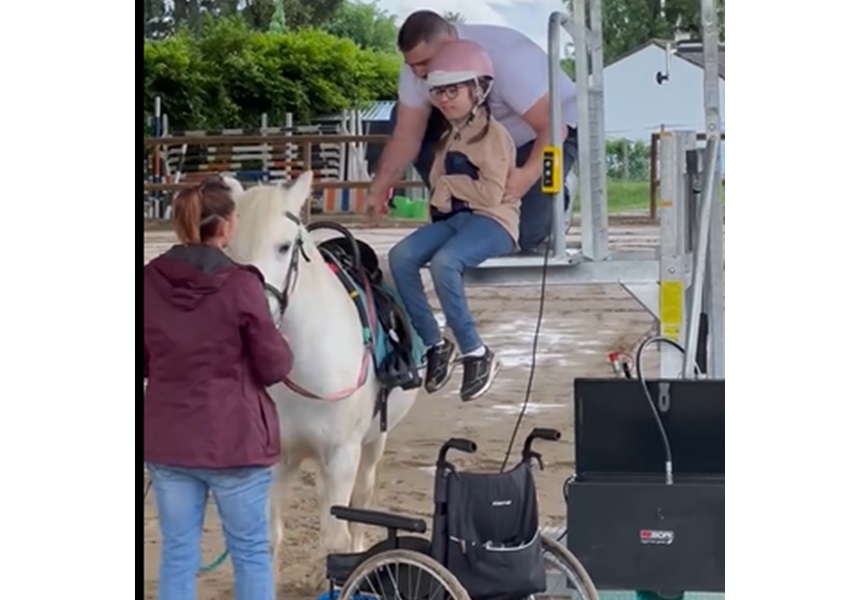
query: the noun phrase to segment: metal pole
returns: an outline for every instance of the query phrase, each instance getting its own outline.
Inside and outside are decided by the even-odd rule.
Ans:
[[[559,12],[555,12],[550,15],[548,26],[549,94],[550,139],[552,145],[562,146],[561,138],[562,122],[560,83],[561,69],[560,62],[561,28],[568,19],[566,14]],[[557,192],[552,195],[552,205],[551,242],[554,258],[562,258],[566,256],[566,231],[563,182],[557,186]],[[562,173],[562,177],[566,178],[566,173]]]
[[[720,221],[719,166],[719,149],[721,141],[721,133],[719,109],[719,38],[715,0],[701,0],[701,24],[704,60],[704,100],[706,119],[706,159],[704,163],[704,177],[703,196],[700,208],[697,246],[694,258],[694,276],[683,372],[686,377],[693,377],[693,366],[696,356],[698,338],[699,316],[703,309],[704,291],[709,290],[706,309],[710,316],[709,325],[709,337],[712,350],[710,354],[711,362],[709,372],[716,378],[726,377],[723,353],[725,321],[722,313],[723,281],[722,265],[723,261],[722,232],[711,231],[712,225]],[[706,271],[711,278],[706,285]],[[713,242],[709,248],[709,240]]]
[[[698,337],[699,317],[702,306],[706,270],[710,220],[712,205],[717,179],[713,174],[717,167],[719,143],[718,138],[710,138],[706,149],[708,174],[703,188],[704,194],[700,207],[697,248],[694,257],[694,268],[692,298],[688,321],[688,329],[686,341],[686,351],[683,366],[683,373],[686,378],[694,378],[693,367],[696,357]]]
[[[723,126],[720,113],[719,42],[719,31],[716,0],[703,0],[701,8],[703,38],[706,121],[706,134],[717,139],[718,156],[717,168],[709,175],[715,179],[714,195],[708,198],[712,206],[710,217],[710,224],[707,254],[707,277],[705,293],[705,312],[708,316],[709,342],[708,362],[709,372],[713,378],[725,378],[725,310],[724,223],[720,189],[720,151],[723,133]]]

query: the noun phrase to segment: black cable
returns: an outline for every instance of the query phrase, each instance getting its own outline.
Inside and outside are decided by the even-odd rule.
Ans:
[[[673,461],[672,452],[667,433],[645,379],[642,367],[642,356],[643,352],[648,345],[653,342],[660,343],[665,343],[672,346],[677,349],[685,356],[686,352],[682,346],[673,340],[662,336],[651,336],[643,341],[637,349],[635,361],[636,374],[652,412],[661,435],[665,453],[665,480],[668,485],[673,484]],[[698,368],[694,370],[699,373],[701,372]]]
[[[575,473],[564,481],[562,489],[563,500],[564,500],[566,510],[569,510],[568,489],[569,484],[575,479]],[[569,527],[565,526],[564,530],[558,537],[556,541],[560,542],[564,541],[568,533],[568,528]]]
[[[542,272],[538,313],[532,345],[531,362],[524,400],[520,413],[518,417],[501,467],[499,472],[504,472],[506,468],[521,424],[528,406],[532,389],[536,365],[537,350],[545,305],[545,295],[549,255],[553,236],[550,234],[547,239],[546,246],[542,268]]]

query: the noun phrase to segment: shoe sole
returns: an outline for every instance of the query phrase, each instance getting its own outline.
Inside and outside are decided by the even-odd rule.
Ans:
[[[467,402],[478,399],[489,391],[496,377],[500,371],[502,366],[501,360],[497,357],[494,357],[490,375],[482,388],[467,398],[461,397],[462,402]]]
[[[448,364],[447,373],[444,379],[435,387],[429,390],[426,384],[423,383],[423,388],[430,394],[436,393],[446,386],[451,379],[456,366],[458,355],[457,347],[455,347],[450,354]]]

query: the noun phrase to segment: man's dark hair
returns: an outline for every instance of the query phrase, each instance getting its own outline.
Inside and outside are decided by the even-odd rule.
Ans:
[[[408,52],[423,42],[430,43],[443,34],[451,32],[451,24],[437,13],[429,10],[420,10],[410,14],[399,29],[397,43],[399,50],[403,53]]]

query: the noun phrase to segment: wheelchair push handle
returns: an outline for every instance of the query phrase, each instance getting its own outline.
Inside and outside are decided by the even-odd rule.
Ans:
[[[558,441],[561,437],[560,431],[550,428],[534,428],[526,438],[523,446],[522,455],[523,462],[531,462],[532,459],[536,459],[541,469],[541,471],[544,467],[541,455],[533,450],[532,446],[535,440],[539,439],[547,441]]]
[[[471,440],[463,438],[450,438],[441,446],[438,457],[438,463],[444,463],[449,451],[454,449],[465,453],[472,454],[477,451],[477,446],[475,442]]]

